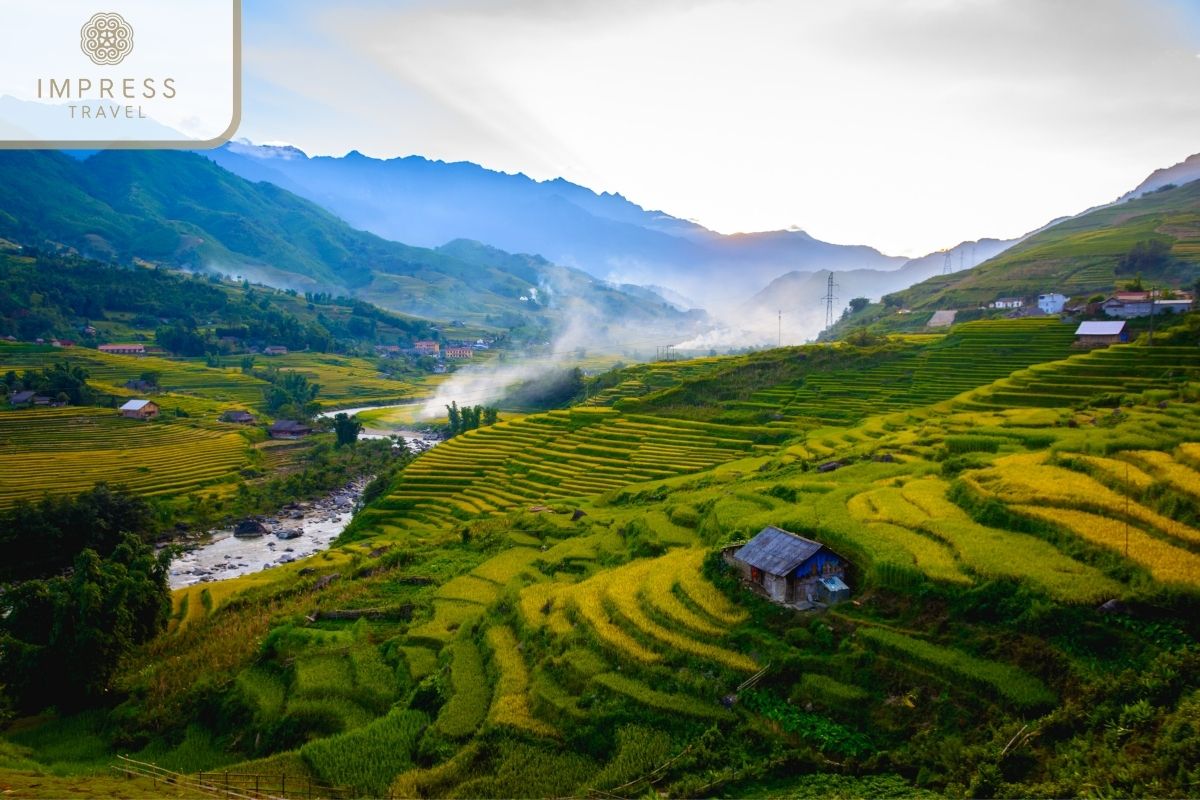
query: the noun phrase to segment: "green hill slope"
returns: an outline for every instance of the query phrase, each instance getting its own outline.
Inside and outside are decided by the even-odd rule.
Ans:
[[[885,299],[888,306],[918,310],[975,307],[1004,296],[1027,297],[1044,292],[1058,292],[1072,297],[1111,290],[1117,280],[1134,278],[1134,271],[1121,269],[1122,260],[1138,242],[1159,241],[1169,246],[1170,258],[1138,265],[1147,281],[1167,285],[1189,285],[1200,276],[1200,181],[1092,211],[1052,226],[969,271],[934,277]]]
[[[244,275],[274,286],[352,294],[398,311],[441,319],[509,315],[519,319],[556,316],[554,309],[528,299],[530,287],[560,285],[574,297],[611,306],[615,295],[619,309],[650,319],[676,321],[684,317],[666,304],[618,292],[578,271],[553,266],[539,259],[523,260],[517,269],[510,254],[495,251],[464,260],[456,252],[406,246],[353,228],[315,204],[268,183],[251,183],[194,154],[171,152],[106,151],[81,162],[48,150],[0,152],[0,237],[26,245],[66,247],[87,255],[126,264],[136,259],[169,266]]]

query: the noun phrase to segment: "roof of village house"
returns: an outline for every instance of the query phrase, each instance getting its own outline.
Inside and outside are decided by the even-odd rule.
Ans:
[[[26,390],[13,393],[10,398],[10,402],[15,404],[20,403],[27,402],[33,399],[36,394],[36,392],[32,390]]]
[[[283,432],[290,431],[311,430],[311,427],[302,423],[292,420],[284,420],[275,421],[271,427],[271,431],[278,431]]]
[[[120,407],[120,411],[139,411],[149,405],[153,405],[152,401],[143,399],[134,399],[128,401]]]
[[[1123,321],[1082,321],[1074,334],[1078,336],[1082,335],[1095,336],[1107,336],[1118,335],[1125,329],[1126,323]]]
[[[734,558],[773,575],[786,575],[819,551],[824,545],[773,526],[768,526],[737,551]]]

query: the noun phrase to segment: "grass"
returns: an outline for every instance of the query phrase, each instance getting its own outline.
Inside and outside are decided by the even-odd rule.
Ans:
[[[519,644],[511,629],[502,625],[489,628],[486,637],[498,675],[493,699],[487,718],[492,724],[509,726],[542,736],[553,736],[558,732],[552,727],[534,718],[529,708],[529,675]]]
[[[730,717],[730,712],[718,705],[705,703],[689,695],[668,693],[656,690],[636,680],[620,674],[611,672],[598,675],[592,679],[595,683],[619,695],[662,712],[679,714],[692,717],[715,719]]]
[[[858,635],[884,650],[901,654],[937,671],[952,682],[960,680],[971,686],[983,689],[1021,709],[1033,710],[1053,705],[1058,699],[1041,681],[1009,665],[972,656],[958,650],[937,645],[892,631],[878,628],[861,628]]]
[[[385,797],[394,778],[412,766],[412,753],[418,738],[428,723],[426,715],[415,711],[392,711],[368,725],[347,733],[314,741],[301,748],[300,756],[327,785],[348,788],[357,795],[372,797]]]
[[[450,678],[452,694],[439,713],[434,725],[437,730],[451,738],[466,738],[478,730],[488,713],[491,691],[484,673],[482,660],[478,647],[470,639],[458,639],[449,648],[451,655]]]

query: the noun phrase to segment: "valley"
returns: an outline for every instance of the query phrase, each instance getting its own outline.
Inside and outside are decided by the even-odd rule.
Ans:
[[[817,240],[798,230],[725,235],[604,191],[425,158],[310,157],[293,147],[237,144],[209,153],[0,151],[0,792],[17,796],[300,798],[974,797],[1195,796],[1200,789],[1200,327],[1196,192],[1189,161],[1153,176],[1121,199],[1012,239],[975,239],[911,260]]]

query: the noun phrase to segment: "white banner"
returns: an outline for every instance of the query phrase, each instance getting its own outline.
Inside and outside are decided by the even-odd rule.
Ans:
[[[241,0],[0,0],[0,22],[8,35],[0,52],[0,147],[19,148],[53,147],[82,148],[139,147],[205,148],[218,146],[235,134],[241,114]]]

